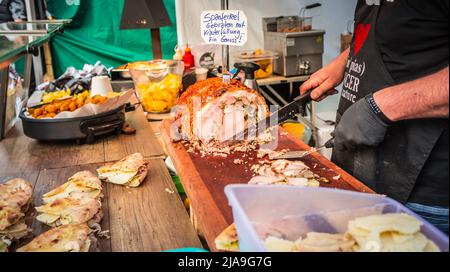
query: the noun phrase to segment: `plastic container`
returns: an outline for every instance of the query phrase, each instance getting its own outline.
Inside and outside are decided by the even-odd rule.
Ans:
[[[180,89],[182,88],[182,78],[184,67],[183,62],[179,61],[165,60],[156,60],[154,61],[133,63],[129,65],[129,70],[133,80],[135,88],[139,95],[143,107],[146,112],[153,113],[168,113],[176,103]]]
[[[278,236],[283,235],[285,239],[294,241],[310,232],[339,233],[346,233],[348,222],[356,218],[375,214],[390,213],[406,213],[412,215],[422,222],[422,233],[437,244],[442,251],[448,252],[449,248],[448,237],[433,226],[399,203],[389,198],[378,195],[367,194],[324,188],[308,188],[277,186],[235,185],[231,185],[224,188],[232,209],[237,231],[239,238],[240,250],[244,252],[266,252],[267,250],[263,243],[264,238],[271,235]]]
[[[242,50],[237,53],[234,57],[235,64],[236,63],[249,62],[253,62],[259,65],[262,69],[255,71],[255,78],[260,79],[267,78],[273,74],[273,61],[278,59],[278,55],[274,52],[260,49],[255,50]]]

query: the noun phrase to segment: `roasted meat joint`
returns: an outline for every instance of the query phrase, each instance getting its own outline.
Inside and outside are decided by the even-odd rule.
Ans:
[[[234,138],[232,137],[249,127],[255,125],[263,119],[269,116],[270,112],[264,98],[256,91],[249,88],[236,80],[232,80],[228,83],[224,83],[223,78],[212,78],[207,80],[198,82],[187,89],[181,96],[179,100],[176,117],[182,137],[187,140],[207,143],[214,141],[222,142]],[[244,138],[234,140],[249,140]]]
[[[31,252],[59,252],[64,265],[77,263],[65,259],[93,255],[98,264],[130,264],[119,254],[103,262],[101,252],[143,252],[144,261],[164,271],[282,271],[281,265],[293,267],[318,264],[336,266],[345,255],[358,254],[347,266],[355,266],[354,260],[362,260],[365,265],[388,264],[381,259],[391,253],[418,253],[414,257],[394,255],[402,266],[417,261],[439,267],[438,258],[449,250],[449,0],[260,0],[256,1],[238,0],[0,0],[0,259],[23,266]],[[436,254],[432,263],[420,258]]]

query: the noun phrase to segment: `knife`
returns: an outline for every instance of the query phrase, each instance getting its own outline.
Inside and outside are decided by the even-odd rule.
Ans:
[[[312,101],[311,94],[313,91],[313,89],[300,96],[294,99],[294,101],[279,110],[268,117],[260,121],[255,125],[253,125],[238,133],[225,142],[232,142],[238,139],[246,139],[250,135],[254,136],[258,136],[264,133],[264,131],[273,126],[278,125],[292,118],[296,115],[305,111],[306,104]],[[277,119],[275,124],[271,121],[274,120]]]
[[[310,155],[314,153],[319,152],[326,149],[333,148],[334,146],[334,138],[333,138],[328,141],[322,146],[317,148],[312,148],[311,150],[307,151],[294,151],[288,152],[283,155],[279,156],[269,156],[271,160],[288,159],[286,160],[293,159],[300,159]]]

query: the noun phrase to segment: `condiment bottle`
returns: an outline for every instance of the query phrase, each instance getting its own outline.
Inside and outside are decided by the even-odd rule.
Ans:
[[[183,56],[183,60],[185,68],[185,70],[188,70],[196,65],[195,64],[194,56],[191,52],[191,49],[190,49],[188,44],[187,43],[185,50],[185,52]]]
[[[173,57],[173,60],[178,61],[183,61],[183,54],[182,49],[178,46],[176,46],[175,51],[175,53]]]

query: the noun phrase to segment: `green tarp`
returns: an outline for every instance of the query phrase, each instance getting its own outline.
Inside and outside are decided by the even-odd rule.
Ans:
[[[56,36],[52,42],[53,65],[56,75],[62,74],[70,65],[80,69],[85,64],[93,64],[98,60],[108,67],[115,67],[133,61],[148,60],[153,58],[150,35],[150,30],[119,30],[124,0],[47,0],[48,11],[58,19],[73,19],[73,23],[63,33]],[[172,26],[161,28],[163,58],[172,58],[177,41],[175,6],[175,0],[163,0],[172,22]]]

